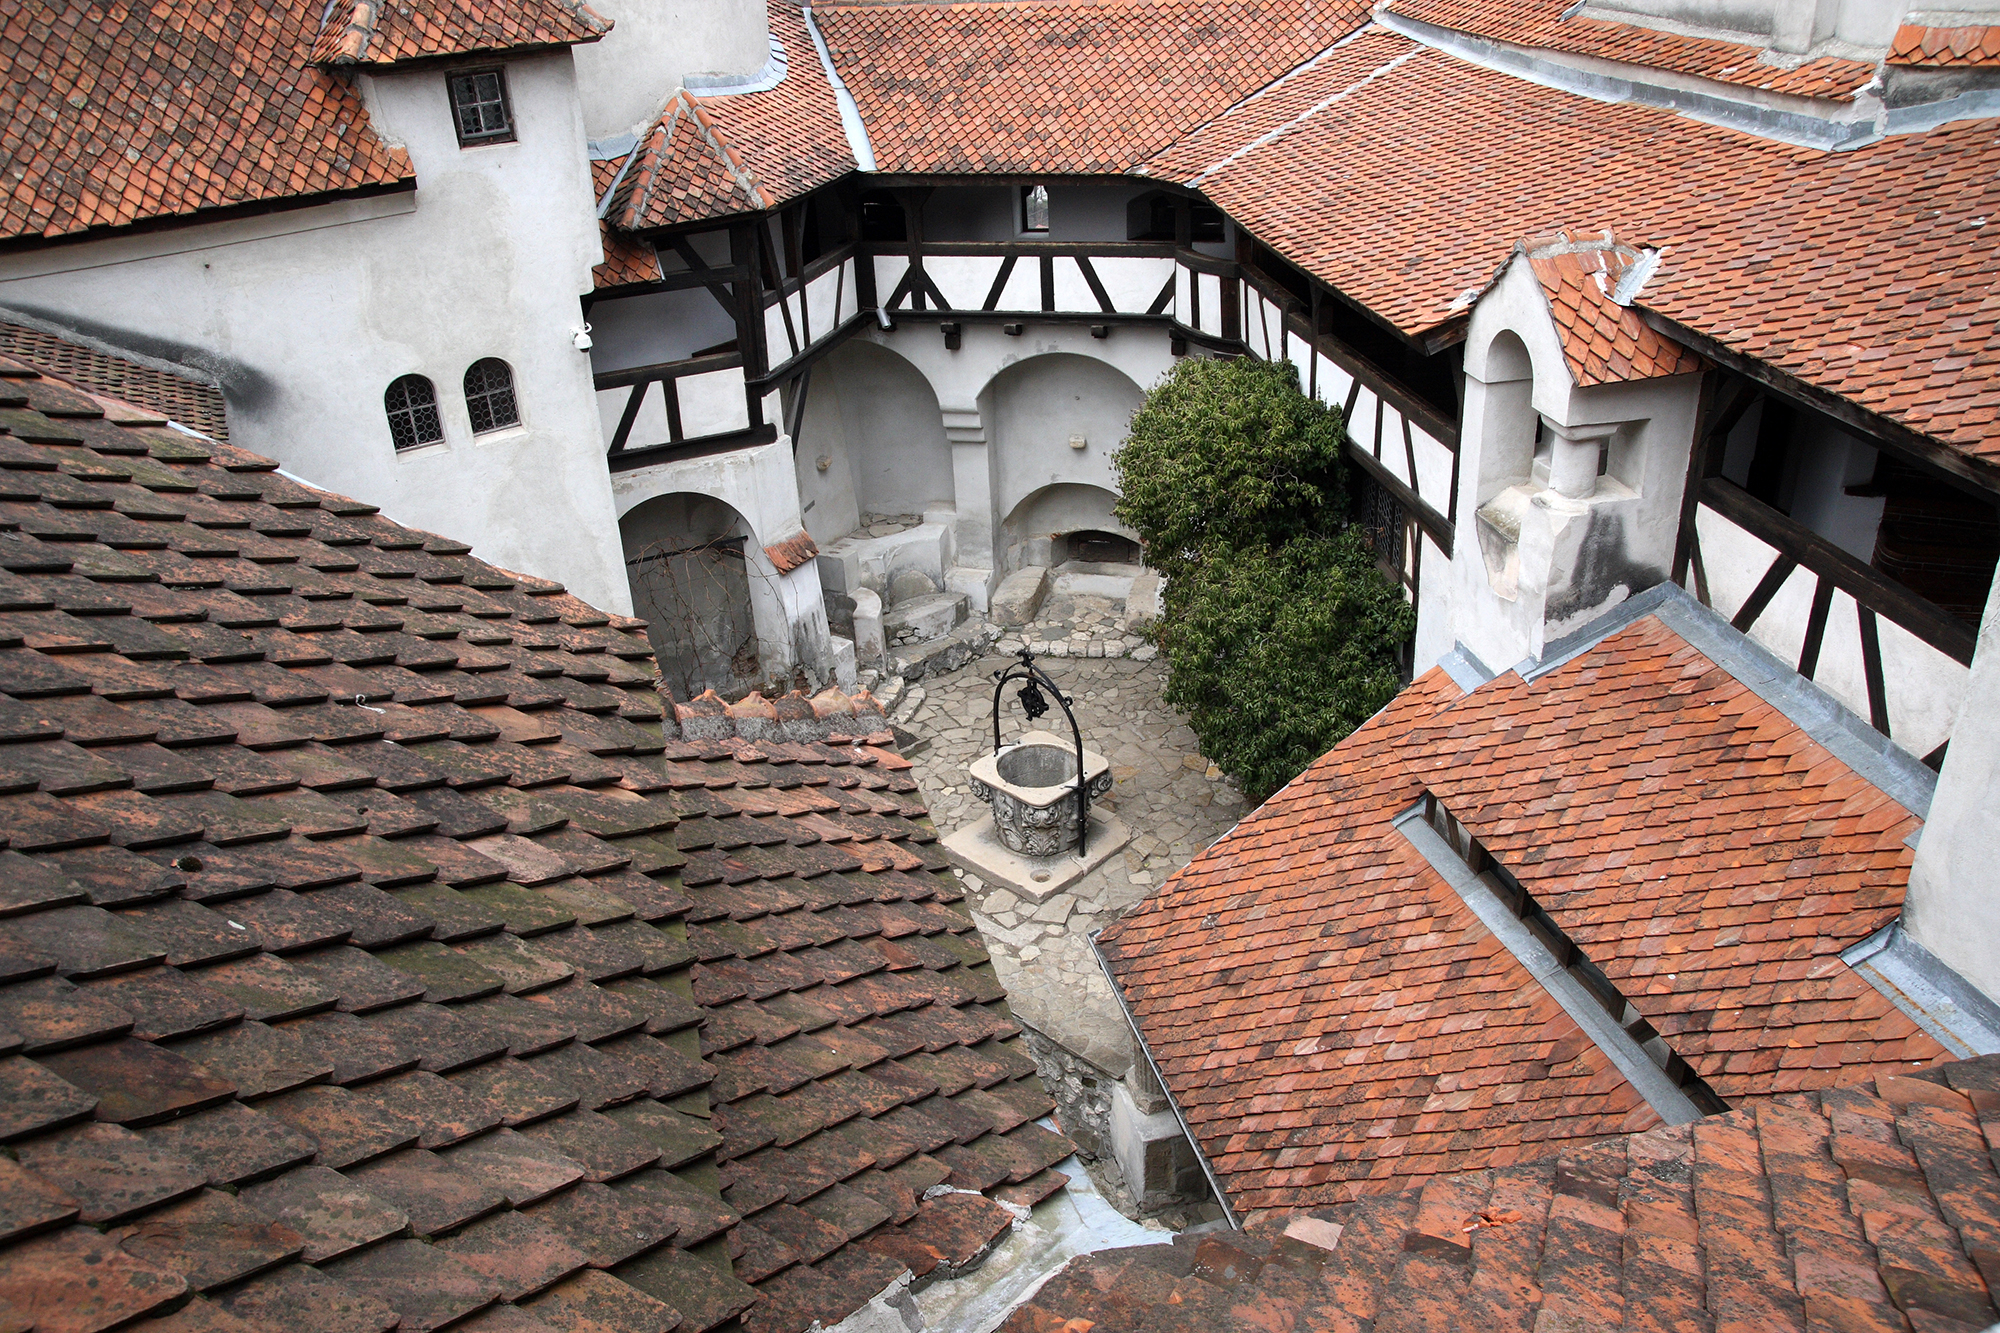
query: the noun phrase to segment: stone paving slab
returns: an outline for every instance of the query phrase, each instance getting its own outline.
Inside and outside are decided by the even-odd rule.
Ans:
[[[1072,698],[1086,746],[1105,755],[1113,765],[1114,787],[1099,807],[1115,813],[1132,831],[1132,841],[1105,864],[1040,904],[967,877],[975,914],[1017,1016],[1110,1073],[1123,1076],[1135,1055],[1127,1024],[1089,944],[1090,933],[1108,925],[1231,827],[1246,809],[1239,791],[1200,754],[1194,734],[1162,700],[1165,663],[1122,657],[1079,657],[1040,663]],[[965,766],[992,746],[993,673],[1010,660],[994,652],[957,671],[908,687],[892,707],[899,726],[928,744],[911,757],[927,803],[941,834],[970,825],[987,812],[967,787]],[[1009,689],[1002,717],[1003,740],[1010,740],[1028,727]],[[1043,620],[1009,638],[1047,641],[1064,623]]]

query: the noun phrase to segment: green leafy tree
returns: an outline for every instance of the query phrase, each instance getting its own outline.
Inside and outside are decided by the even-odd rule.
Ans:
[[[1295,536],[1336,531],[1344,511],[1341,454],[1343,431],[1340,412],[1301,393],[1295,366],[1285,361],[1185,358],[1151,391],[1132,419],[1128,439],[1114,460],[1122,493],[1116,515],[1142,537],[1149,564],[1167,575],[1169,588],[1213,552],[1279,544]]]
[[[1357,531],[1332,537],[1302,536],[1275,548],[1252,548],[1203,562],[1159,629],[1170,671],[1165,700],[1185,714],[1207,757],[1237,780],[1250,800],[1262,802],[1394,698],[1403,683],[1397,650],[1414,634],[1415,614],[1397,587],[1383,577]]]
[[[1255,801],[1266,799],[1387,703],[1402,685],[1400,651],[1414,633],[1415,617],[1400,588],[1382,575],[1359,531],[1347,530],[1341,449],[1344,433],[1340,412],[1302,394],[1292,364],[1246,359],[1182,361],[1148,394],[1115,461],[1123,494],[1116,512],[1144,541],[1146,563],[1166,576],[1163,616],[1152,632],[1170,668],[1165,699],[1185,714],[1205,753]]]

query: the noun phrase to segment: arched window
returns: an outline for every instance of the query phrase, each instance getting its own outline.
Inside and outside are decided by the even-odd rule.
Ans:
[[[434,386],[426,377],[412,374],[401,377],[392,382],[385,394],[385,408],[391,429],[394,448],[400,450],[443,440],[444,436],[439,416]]]
[[[519,424],[520,420],[510,368],[499,358],[485,358],[474,363],[465,374],[464,389],[474,434],[479,434]]]

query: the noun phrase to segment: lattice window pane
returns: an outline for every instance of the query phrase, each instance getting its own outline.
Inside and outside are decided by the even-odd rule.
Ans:
[[[470,417],[475,434],[519,424],[520,419],[510,369],[504,361],[496,358],[486,358],[477,362],[466,372],[464,386]]]
[[[400,450],[443,440],[444,436],[437,407],[434,387],[426,377],[409,374],[394,381],[385,393],[385,407],[395,449]]]
[[[500,70],[488,70],[452,76],[449,83],[460,142],[488,141],[513,137],[503,79]]]

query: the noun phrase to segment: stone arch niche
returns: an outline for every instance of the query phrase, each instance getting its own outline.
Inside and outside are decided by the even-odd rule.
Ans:
[[[1100,538],[1111,538],[1132,544],[1123,556],[1134,562],[1138,561],[1137,534],[1118,521],[1112,511],[1118,495],[1103,487],[1079,483],[1054,483],[1032,493],[1015,505],[1001,525],[1009,570],[1038,565],[1051,568],[1073,559],[1090,559],[1099,554]]]
[[[1533,402],[1534,368],[1529,350],[1519,335],[1510,329],[1501,329],[1486,346],[1483,357],[1466,357],[1466,373],[1483,387],[1480,422],[1482,446],[1476,502],[1483,505],[1508,486],[1529,478],[1536,450],[1539,420]]]
[[[688,700],[710,688],[727,698],[737,698],[762,684],[767,672],[760,645],[752,586],[762,554],[750,525],[732,505],[706,495],[680,492],[651,497],[620,518],[620,530],[634,613],[648,621],[648,635],[667,685],[677,699]]]
[[[1113,458],[1125,440],[1131,417],[1143,400],[1143,391],[1129,376],[1101,360],[1068,352],[1029,357],[1000,371],[980,394],[981,416],[990,424],[995,515],[1001,517],[1003,567],[1009,570],[1057,562],[1056,542],[1070,534],[1090,531],[1135,537],[1111,515],[1118,493]]]
[[[799,429],[797,472],[807,528],[823,548],[877,516],[914,515],[952,506],[954,494],[952,458],[937,394],[924,374],[896,351],[856,338],[835,349],[812,373],[805,414]]]

